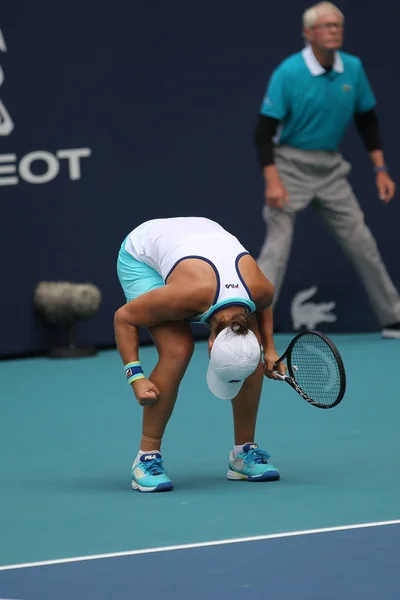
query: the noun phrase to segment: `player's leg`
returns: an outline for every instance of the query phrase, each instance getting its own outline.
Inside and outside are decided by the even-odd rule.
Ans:
[[[143,406],[142,435],[138,452],[132,467],[132,487],[141,491],[166,491],[172,489],[173,485],[164,468],[161,450],[162,441],[166,427],[173,411],[177,397],[180,384],[192,356],[194,345],[193,336],[189,324],[182,322],[177,322],[160,325],[149,330],[152,337],[158,353],[158,362],[149,376],[149,380],[155,384],[161,392],[155,404]]]
[[[160,395],[156,402],[143,408],[143,416],[142,437],[140,445],[140,449],[144,451],[160,450],[164,432],[174,407],[177,398],[179,386],[190,361],[194,347],[193,335],[189,324],[185,322],[176,322],[161,325],[149,330],[152,337],[158,353],[158,361],[149,377],[150,381],[156,385],[160,391]]]
[[[255,443],[257,418],[258,414],[263,382],[263,367],[261,359],[258,367],[245,381],[239,393],[232,401],[234,429],[234,447],[229,456],[228,478],[233,480],[266,481],[277,480],[280,476],[278,469],[269,462],[269,454]],[[255,317],[251,316],[251,328],[259,339],[258,329]]]
[[[142,437],[139,446],[139,451],[132,467],[132,488],[144,491],[156,491],[172,489],[172,484],[164,469],[160,450],[163,434],[174,407],[180,383],[188,365],[193,351],[194,342],[189,324],[184,322],[165,323],[149,330],[158,353],[158,361],[149,378],[160,389],[160,395],[155,404],[143,407]],[[122,248],[119,253],[117,265],[117,273],[127,301],[156,288],[164,286],[164,282],[159,274],[147,265],[136,260]]]

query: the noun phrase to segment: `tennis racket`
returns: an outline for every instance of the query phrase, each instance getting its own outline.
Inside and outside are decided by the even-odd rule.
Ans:
[[[329,409],[338,405],[344,397],[346,386],[346,377],[344,365],[340,354],[333,342],[321,332],[313,330],[300,333],[293,339],[284,353],[275,365],[286,360],[288,375],[283,375],[274,370],[274,375],[286,382],[305,400],[313,406],[324,409]]]

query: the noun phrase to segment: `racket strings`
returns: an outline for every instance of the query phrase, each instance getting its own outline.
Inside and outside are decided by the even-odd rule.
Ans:
[[[320,404],[325,405],[331,405],[338,397],[341,390],[341,374],[338,363],[333,350],[322,338],[311,334],[305,334],[293,345],[290,361],[294,377],[299,385],[309,397]]]

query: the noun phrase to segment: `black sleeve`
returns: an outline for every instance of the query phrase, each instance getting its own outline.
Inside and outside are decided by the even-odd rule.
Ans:
[[[369,111],[364,113],[356,113],[354,118],[356,126],[361,137],[368,152],[375,150],[382,150],[382,146],[379,128],[378,118],[375,109]]]
[[[258,156],[260,165],[262,168],[270,164],[274,164],[273,147],[273,138],[276,133],[278,127],[279,121],[276,119],[262,115],[259,115],[255,131],[255,144],[257,148]]]

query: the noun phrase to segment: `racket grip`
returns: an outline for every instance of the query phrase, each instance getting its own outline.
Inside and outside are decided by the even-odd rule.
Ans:
[[[282,381],[285,381],[286,379],[286,375],[283,375],[277,371],[274,370],[273,373],[276,377]]]

